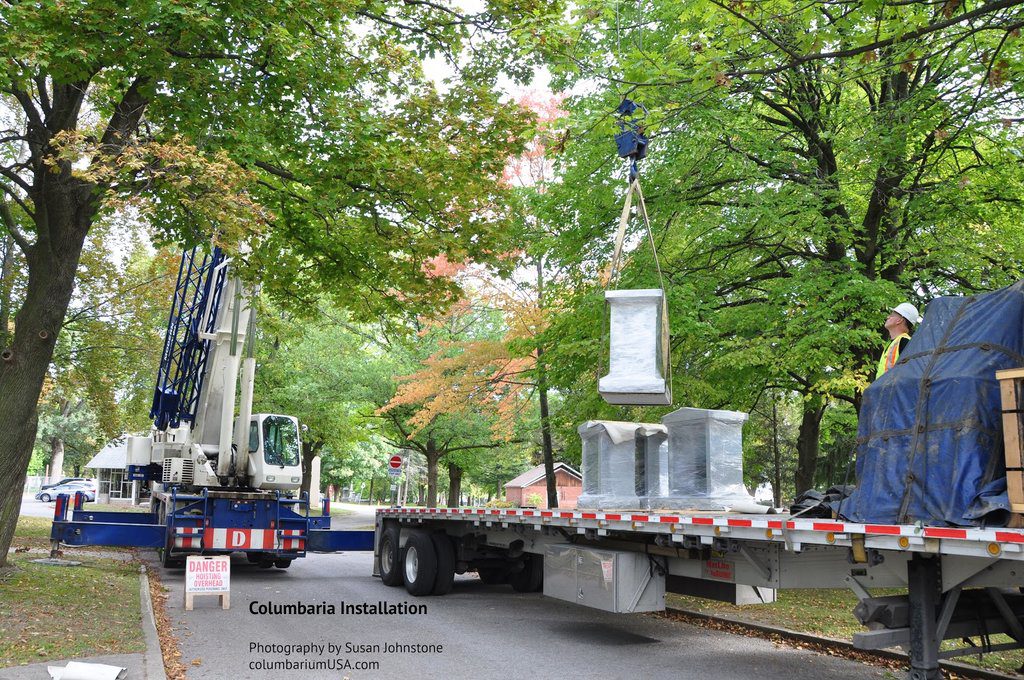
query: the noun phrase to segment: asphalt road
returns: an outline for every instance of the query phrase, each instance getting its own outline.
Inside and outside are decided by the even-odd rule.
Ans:
[[[401,588],[389,588],[371,576],[372,556],[368,552],[309,556],[286,570],[262,570],[236,558],[232,564],[231,610],[221,610],[215,597],[197,598],[194,612],[183,611],[183,570],[160,570],[164,584],[170,587],[168,606],[190,678],[417,678],[508,678],[555,679],[598,678],[602,680],[650,678],[737,680],[818,680],[822,678],[883,678],[886,671],[845,660],[671,621],[656,615],[613,615],[533,594],[517,594],[507,586],[487,586],[471,575],[458,577],[453,593],[443,597],[413,598]],[[426,613],[386,616],[347,614],[337,611],[340,602],[375,604],[426,604]],[[336,614],[252,614],[249,606],[296,604],[333,604]],[[389,652],[386,645],[435,645],[428,649],[403,648]],[[322,645],[323,649],[285,650],[281,645]],[[347,517],[346,525],[366,524],[368,516]],[[329,670],[321,664],[341,660],[340,669]]]
[[[53,518],[55,502],[44,503],[33,498],[33,496],[25,495],[22,499],[20,514],[22,516],[40,517]]]

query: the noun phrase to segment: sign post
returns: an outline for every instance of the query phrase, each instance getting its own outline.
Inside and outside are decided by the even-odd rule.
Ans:
[[[398,486],[397,481],[402,472],[404,461],[401,455],[396,454],[391,456],[388,462],[388,475],[392,478],[393,482],[391,486],[391,504],[393,507],[397,505],[397,492]]]
[[[219,597],[222,609],[230,609],[230,555],[207,556],[195,555],[189,555],[186,560],[185,583],[185,611],[191,611],[194,607],[193,599],[195,595],[215,595]]]

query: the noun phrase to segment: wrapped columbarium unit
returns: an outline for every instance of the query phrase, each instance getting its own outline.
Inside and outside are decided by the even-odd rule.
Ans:
[[[603,399],[610,404],[664,406],[672,403],[670,382],[667,378],[668,351],[667,320],[664,291],[660,289],[643,289],[639,290],[609,290],[604,293],[609,311],[609,373],[599,379],[598,389]]]
[[[583,492],[577,504],[581,507],[642,507],[652,509],[746,510],[759,508],[744,486],[742,476],[742,427],[748,414],[731,411],[682,408],[663,416],[662,425],[611,421],[589,421],[578,428],[583,447]]]

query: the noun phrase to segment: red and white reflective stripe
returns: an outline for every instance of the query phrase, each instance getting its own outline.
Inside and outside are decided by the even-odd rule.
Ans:
[[[646,514],[609,513],[590,511],[539,510],[474,508],[387,508],[378,510],[378,514],[386,516],[407,515],[469,515],[489,521],[493,518],[523,517],[549,519],[567,519],[574,522],[591,521],[634,523],[669,524],[720,527],[728,527],[776,530],[781,533],[795,531],[822,534],[853,534],[869,536],[886,536],[925,539],[957,540],[1004,544],[1024,544],[1024,530],[974,529],[950,527],[922,527],[918,525],[896,525],[857,523],[811,519],[770,519],[766,516],[740,517],[722,515]]]
[[[202,547],[202,537],[200,536],[202,529],[198,527],[176,527],[175,530],[176,535],[174,543],[175,547],[180,548],[192,548],[197,549]]]
[[[282,549],[287,550],[304,550],[305,543],[304,532],[301,530],[282,530]]]
[[[208,528],[203,537],[203,546],[207,548],[237,550],[264,550],[276,548],[276,531],[267,529],[221,528]]]

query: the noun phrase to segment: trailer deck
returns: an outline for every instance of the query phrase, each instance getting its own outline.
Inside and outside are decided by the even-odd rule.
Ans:
[[[438,584],[444,583],[443,564],[452,564],[456,572],[477,570],[485,581],[503,575],[518,590],[538,589],[542,568],[544,594],[615,612],[652,611],[664,606],[665,591],[744,603],[773,602],[776,590],[803,588],[850,588],[861,600],[854,613],[869,630],[854,635],[853,645],[864,650],[904,646],[910,654],[912,680],[939,678],[938,659],[1021,647],[1024,642],[1024,528],[970,528],[856,523],[794,516],[695,511],[641,511],[634,509],[385,508],[377,511],[374,572],[388,585],[404,584],[413,595],[432,594],[422,583],[424,564]],[[939,651],[942,640],[981,637],[983,644]],[[907,594],[875,597],[872,588],[900,588]],[[1007,633],[1011,642],[990,645],[989,635]],[[416,555],[412,567],[405,555]],[[432,591],[443,595],[447,586]]]

